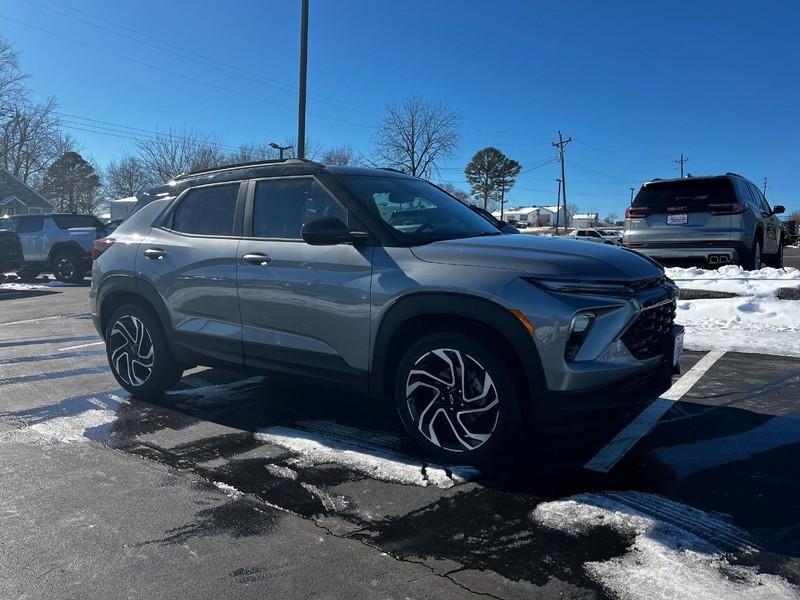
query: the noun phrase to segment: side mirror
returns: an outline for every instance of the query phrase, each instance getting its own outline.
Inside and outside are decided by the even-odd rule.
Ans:
[[[337,217],[325,217],[308,222],[303,226],[301,234],[304,241],[311,245],[324,245],[353,244],[359,241],[367,238],[367,233],[359,231],[350,231],[345,223]]]
[[[785,212],[785,207],[782,205],[777,205],[773,207],[772,213],[775,214],[781,214]]]

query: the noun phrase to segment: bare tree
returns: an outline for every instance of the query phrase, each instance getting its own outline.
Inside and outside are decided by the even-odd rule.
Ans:
[[[566,207],[566,212],[570,222],[575,215],[580,213],[580,209],[578,205],[572,203],[568,203]]]
[[[263,144],[241,144],[238,149],[228,155],[225,161],[232,164],[252,162],[263,160],[269,160],[278,158],[278,151],[265,143]]]
[[[453,184],[449,182],[446,182],[437,184],[438,186],[450,194],[463,202],[468,203],[470,200],[470,195],[462,189]]]
[[[321,158],[321,162],[325,164],[345,166],[353,164],[356,160],[355,150],[349,145],[345,144],[345,145],[331,147],[322,152]]]
[[[195,132],[191,130],[178,130],[170,129],[166,132],[158,135],[152,139],[140,142],[137,148],[137,157],[144,167],[148,177],[155,181],[167,181],[181,173],[216,167],[226,163],[226,157],[220,148],[219,144],[212,136]]]
[[[28,94],[24,84],[26,77],[20,69],[18,54],[9,41],[5,38],[0,36],[0,125],[4,121],[10,108],[26,98]]]
[[[618,219],[618,217],[617,213],[613,212],[609,212],[604,219],[604,222],[612,225],[616,223]]]
[[[401,104],[389,104],[386,108],[386,115],[379,125],[375,137],[375,146],[376,162],[381,162],[385,165],[419,177],[427,178],[436,173],[438,163],[442,160],[453,156],[459,140],[457,129],[460,121],[460,116],[441,103],[429,103],[417,97],[410,97]]]
[[[141,160],[137,157],[125,154],[119,161],[109,161],[105,171],[105,191],[112,198],[121,198],[134,196],[136,192],[156,183]]]

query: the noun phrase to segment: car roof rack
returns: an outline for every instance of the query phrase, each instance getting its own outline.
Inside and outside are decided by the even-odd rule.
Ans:
[[[729,176],[733,176],[737,177],[744,178],[742,175],[732,172],[726,172],[725,175]]]
[[[200,175],[226,171],[228,170],[280,164],[301,164],[325,166],[319,163],[306,159],[296,158],[287,158],[283,159],[272,159],[239,163],[224,165],[210,169],[203,169],[179,174],[171,179],[177,181]]]

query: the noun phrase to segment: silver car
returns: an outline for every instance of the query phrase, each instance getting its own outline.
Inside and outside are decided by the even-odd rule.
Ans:
[[[447,462],[484,463],[497,458],[516,440],[543,430],[572,430],[635,411],[667,387],[681,352],[682,328],[674,324],[676,289],[655,262],[625,249],[536,236],[506,235],[458,200],[423,180],[388,170],[327,166],[292,158],[181,176],[144,196],[154,200],[118,228],[111,237],[97,242],[90,295],[95,326],[106,341],[109,364],[120,385],[136,396],[150,396],[175,386],[185,368],[204,365],[277,373],[342,384],[382,402],[393,402],[409,435],[428,453]]]
[[[729,173],[722,176],[650,181],[644,184],[626,212],[623,245],[665,263],[679,263],[717,266],[731,263],[740,265],[748,269],[759,269],[763,266],[783,267],[783,225],[776,215],[784,212],[784,206],[770,207],[762,192],[751,182],[737,174]]]

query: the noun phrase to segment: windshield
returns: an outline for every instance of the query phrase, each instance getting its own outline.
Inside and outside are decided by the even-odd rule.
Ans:
[[[380,216],[394,231],[403,242],[410,245],[427,243],[440,240],[493,235],[502,235],[500,231],[485,219],[458,200],[431,184],[421,180],[395,177],[367,176],[342,176],[341,181],[350,192],[367,207],[377,212]]]
[[[0,231],[16,231],[18,222],[16,219],[4,217],[5,218],[0,218]]]

